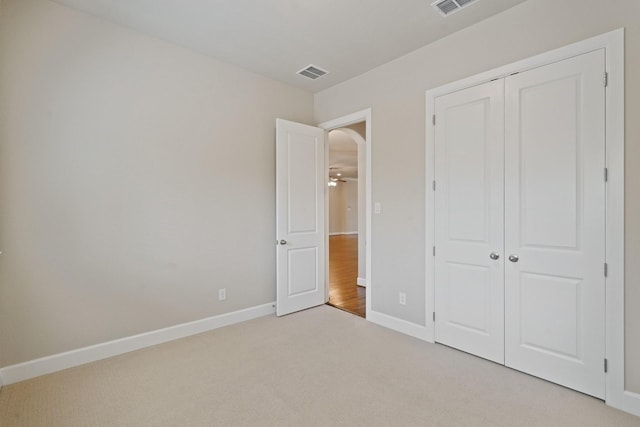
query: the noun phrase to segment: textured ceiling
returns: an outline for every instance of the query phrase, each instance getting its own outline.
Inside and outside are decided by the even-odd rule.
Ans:
[[[452,33],[507,9],[526,0],[480,0],[445,18],[431,7],[431,0],[157,0],[53,0],[59,3],[84,11],[133,29],[182,46],[268,77],[314,92],[324,89],[356,76]],[[311,63],[331,72],[327,75],[314,81],[295,73]]]

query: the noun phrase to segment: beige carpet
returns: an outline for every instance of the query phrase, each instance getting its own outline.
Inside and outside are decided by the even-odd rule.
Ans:
[[[266,317],[4,387],[0,393],[0,426],[405,426],[640,426],[640,418],[610,408],[598,400],[443,346],[429,344],[371,324],[360,318],[330,307],[324,306],[280,318]]]

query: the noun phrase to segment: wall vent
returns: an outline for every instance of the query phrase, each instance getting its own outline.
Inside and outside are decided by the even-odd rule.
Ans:
[[[316,66],[312,65],[308,65],[308,66],[298,71],[297,74],[298,74],[311,79],[314,80],[327,74],[328,74],[328,71],[322,69]]]
[[[446,16],[458,11],[472,3],[477,0],[438,0],[432,3],[432,5],[441,15]]]

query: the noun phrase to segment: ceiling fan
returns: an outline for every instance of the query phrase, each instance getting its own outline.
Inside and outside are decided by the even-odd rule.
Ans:
[[[348,182],[344,179],[340,177],[342,177],[342,173],[338,172],[332,172],[332,170],[341,169],[337,167],[330,167],[329,170],[329,179],[334,182]]]

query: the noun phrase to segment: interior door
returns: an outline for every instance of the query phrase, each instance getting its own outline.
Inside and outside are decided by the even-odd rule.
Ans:
[[[599,50],[505,78],[505,132],[506,138],[505,167],[505,250],[509,260],[505,262],[506,287],[505,292],[505,350],[506,365],[600,398],[604,398],[605,382],[603,365],[605,354],[605,281],[604,277],[605,225],[605,123],[604,50]]]
[[[325,193],[327,178],[325,167],[325,131],[321,129],[293,122],[277,119],[276,124],[276,225],[277,248],[276,255],[277,304],[276,313],[280,316],[326,303],[325,277],[326,273],[325,232]]]
[[[500,363],[504,363],[504,287],[503,261],[503,157],[504,153],[503,122],[504,107],[503,80],[498,80],[436,98],[435,103],[436,122],[435,131],[435,177],[436,181],[435,204],[435,316],[435,337],[436,341]]]

